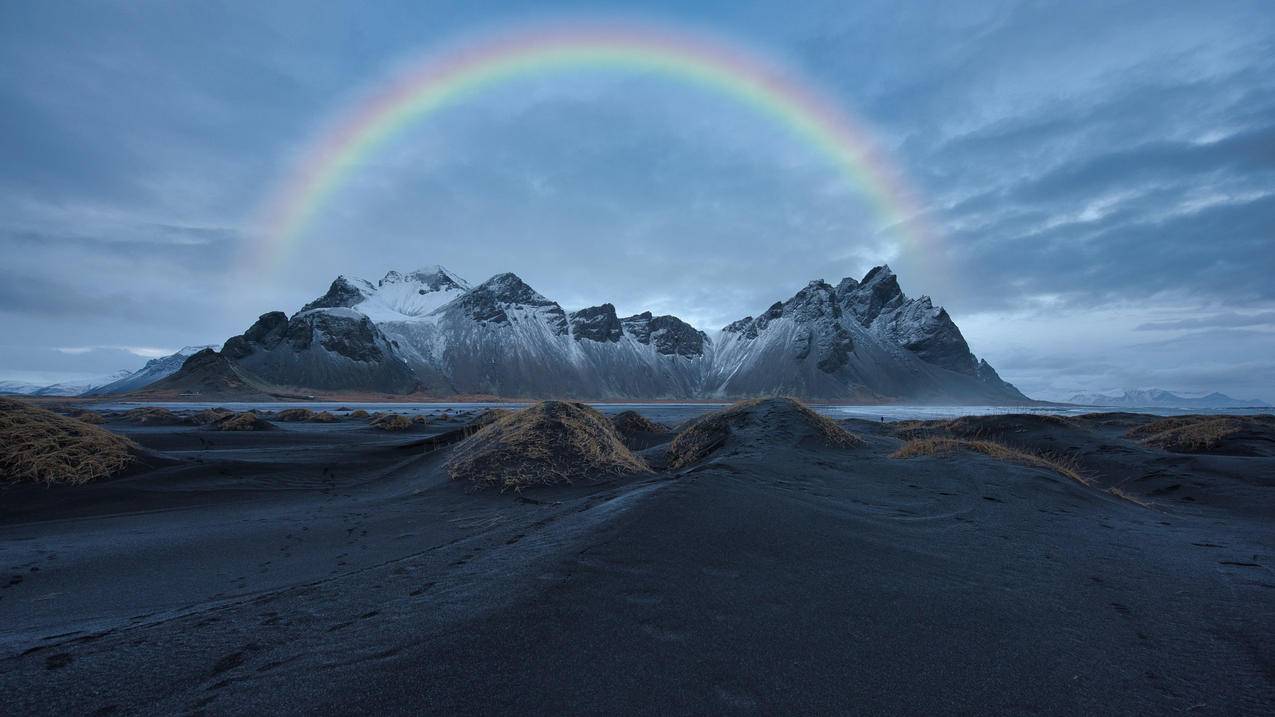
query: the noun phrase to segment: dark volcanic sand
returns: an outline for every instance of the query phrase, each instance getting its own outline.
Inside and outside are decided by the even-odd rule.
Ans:
[[[830,450],[784,430],[737,436],[704,465],[616,483],[514,494],[472,493],[444,478],[445,449],[426,455],[406,445],[454,424],[389,435],[357,422],[279,425],[279,431],[235,434],[193,428],[110,425],[165,457],[124,477],[80,487],[9,486],[0,492],[0,698],[5,714],[335,714],[508,713],[1271,714],[1275,703],[1275,458],[1168,454],[1122,439],[1129,422],[1074,421],[1062,427],[1031,419],[1004,431],[1005,441],[1079,455],[1095,486],[971,454],[901,460],[887,457],[900,443],[886,425],[846,422],[869,441],[866,447]],[[1103,491],[1116,484],[1150,508]]]

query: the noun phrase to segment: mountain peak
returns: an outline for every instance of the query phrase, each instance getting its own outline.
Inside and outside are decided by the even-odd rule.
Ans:
[[[510,322],[510,309],[531,309],[542,315],[555,334],[564,335],[568,333],[567,316],[559,305],[535,291],[518,276],[509,271],[494,276],[458,297],[450,306],[477,321],[505,324]]]
[[[405,274],[395,270],[388,271],[378,283],[378,287],[382,288],[404,283],[421,285],[428,293],[434,291],[444,291],[454,289],[466,290],[470,288],[468,282],[440,265],[434,264],[423,266]]]
[[[641,313],[620,319],[624,333],[629,335],[642,344],[654,344],[657,352],[663,355],[676,355],[686,358],[695,358],[704,355],[704,347],[708,340],[705,334],[675,316],[669,315],[654,316],[649,310]]]
[[[518,276],[511,272],[504,272],[496,275],[484,282],[472,291],[477,292],[484,292],[490,294],[494,299],[503,303],[522,304],[539,306],[553,303],[537,292]]]
[[[883,264],[872,268],[868,271],[859,283],[863,285],[868,285],[874,282],[887,281],[892,278],[896,278],[895,274],[888,264]]]
[[[844,279],[841,285],[846,286],[851,290],[839,292],[839,299],[843,308],[856,317],[864,327],[868,327],[882,314],[900,307],[906,300],[894,273],[886,263],[870,270],[856,286],[850,287]]]
[[[589,307],[570,313],[569,317],[572,333],[577,341],[586,339],[598,342],[618,342],[623,334],[622,326],[613,305],[609,303],[605,303],[599,306]]]

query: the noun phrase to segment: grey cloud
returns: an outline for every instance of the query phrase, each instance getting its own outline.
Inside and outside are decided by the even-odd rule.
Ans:
[[[1210,329],[1220,327],[1241,327],[1260,326],[1275,327],[1275,311],[1265,311],[1251,314],[1241,314],[1233,312],[1227,312],[1204,317],[1175,320],[1158,321],[1141,324],[1135,327],[1135,331],[1175,331],[1201,329]]]

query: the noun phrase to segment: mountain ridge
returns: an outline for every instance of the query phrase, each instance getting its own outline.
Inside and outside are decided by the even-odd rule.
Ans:
[[[1219,392],[1212,392],[1198,397],[1184,396],[1167,390],[1155,388],[1151,389],[1125,389],[1119,396],[1099,393],[1082,393],[1073,395],[1067,402],[1076,404],[1109,407],[1155,407],[1178,408],[1267,408],[1271,405],[1259,399],[1236,399]]]
[[[285,389],[446,396],[479,394],[517,398],[545,398],[672,400],[728,399],[784,394],[812,400],[886,402],[1026,403],[1031,401],[973,354],[950,315],[926,296],[907,298],[888,264],[872,268],[861,280],[845,277],[835,286],[819,278],[756,316],[743,317],[710,334],[676,317],[646,311],[621,318],[612,303],[568,311],[512,273],[504,271],[475,286],[439,265],[404,273],[390,271],[378,282],[339,275],[324,294],[290,317],[280,311],[263,314],[244,334],[230,338],[220,352],[240,374],[252,377],[255,386]]]

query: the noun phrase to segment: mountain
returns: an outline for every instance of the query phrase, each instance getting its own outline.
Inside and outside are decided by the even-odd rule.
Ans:
[[[221,353],[243,370],[270,385],[301,390],[306,389],[410,393],[418,389],[419,382],[411,370],[398,355],[391,343],[370,318],[355,309],[339,307],[306,309],[289,318],[283,312],[272,312],[262,315],[244,334],[228,339]]]
[[[223,353],[207,348],[189,357],[178,371],[145,387],[134,395],[152,399],[191,399],[214,398],[221,400],[254,401],[268,401],[283,397],[271,387],[241,369]]]
[[[141,369],[131,372],[123,372],[124,375],[115,380],[105,384],[96,386],[84,391],[82,395],[95,396],[121,394],[139,390],[178,371],[187,358],[202,350],[216,348],[212,345],[207,346],[187,346],[170,355],[149,360]]]
[[[1071,397],[1068,402],[1083,405],[1111,407],[1152,407],[1175,408],[1250,408],[1271,407],[1268,403],[1257,399],[1241,400],[1216,392],[1197,397],[1184,396],[1160,389],[1135,390],[1126,390],[1119,395],[1093,394],[1077,394]]]
[[[242,335],[229,339],[219,354],[239,378],[266,392],[370,392],[440,396],[483,395],[601,399],[671,399],[730,398],[784,394],[819,400],[990,403],[1019,403],[1031,400],[1000,378],[989,364],[976,358],[950,316],[927,297],[907,298],[889,266],[876,267],[860,280],[844,278],[835,286],[818,279],[756,316],[744,317],[709,335],[677,317],[647,312],[621,317],[609,302],[569,312],[512,273],[501,273],[474,287],[443,267],[433,266],[407,273],[392,271],[375,283],[354,277],[338,276],[324,294],[290,317],[280,311],[264,314]],[[165,390],[181,385],[183,368]]]
[[[82,395],[104,385],[118,381],[134,373],[127,370],[122,370],[106,376],[91,379],[66,381],[48,385],[16,381],[0,381],[0,394],[42,396],[70,397]]]
[[[334,281],[325,295],[303,307],[303,311],[325,308],[350,308],[355,309],[377,323],[407,320],[424,316],[468,291],[470,287],[468,283],[440,266],[434,265],[405,274],[392,270],[374,285],[362,279],[340,276]]]
[[[141,368],[135,371],[121,370],[107,376],[80,381],[70,381],[46,385],[12,381],[0,381],[0,394],[15,394],[39,396],[103,396],[135,392],[178,371],[188,358],[201,350],[215,348],[211,346],[187,346],[170,355],[150,360]]]

